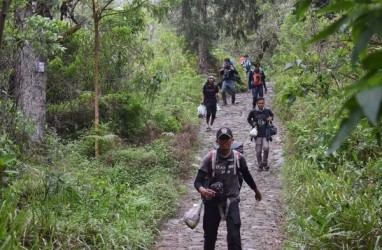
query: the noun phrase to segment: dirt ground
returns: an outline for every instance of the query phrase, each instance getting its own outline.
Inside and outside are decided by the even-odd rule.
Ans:
[[[256,201],[254,192],[244,182],[241,192],[240,210],[242,223],[241,229],[242,245],[244,250],[273,250],[282,249],[283,236],[282,227],[283,219],[281,195],[281,169],[283,165],[282,140],[282,136],[283,132],[276,115],[273,123],[278,129],[278,134],[273,136],[273,140],[270,144],[270,152],[268,162],[271,170],[258,172],[255,157],[255,143],[250,141],[249,133],[250,127],[246,120],[249,113],[252,108],[252,97],[251,93],[245,92],[236,95],[236,105],[230,104],[230,96],[227,94],[229,105],[222,107],[220,101],[221,110],[217,112],[217,117],[211,131],[206,132],[205,120],[201,121],[201,125],[199,133],[200,140],[204,143],[199,151],[195,160],[195,175],[201,158],[211,149],[215,140],[216,132],[221,126],[227,126],[231,128],[233,132],[235,141],[244,142],[244,153],[252,175],[261,193],[263,198],[260,202]],[[200,203],[200,196],[193,186],[194,176],[191,176],[189,180],[186,184],[189,188],[189,192],[182,199],[181,204],[175,216],[164,223],[162,229],[159,233],[159,237],[153,249],[156,250],[203,249],[203,231],[202,218],[197,227],[193,230],[188,228],[184,223],[182,219],[185,212],[195,204]],[[219,250],[227,249],[226,238],[226,223],[222,221],[219,228],[216,249]],[[273,97],[272,84],[267,84],[268,92],[265,96],[265,106],[272,109],[272,103]]]

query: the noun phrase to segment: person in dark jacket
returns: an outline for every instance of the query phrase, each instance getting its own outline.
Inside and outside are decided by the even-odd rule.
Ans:
[[[256,156],[258,165],[258,171],[266,170],[270,170],[270,167],[268,165],[269,143],[272,139],[267,133],[267,128],[269,125],[269,123],[273,121],[274,115],[270,109],[264,108],[265,104],[265,101],[263,97],[259,97],[257,100],[257,106],[252,110],[250,112],[247,118],[248,123],[253,127],[256,127],[258,131],[258,135],[255,137],[256,149],[255,147],[256,152]]]
[[[239,152],[231,149],[231,145],[234,139],[231,129],[224,127],[218,130],[216,136],[216,142],[219,146],[217,150],[210,151],[202,160],[196,177],[194,182],[194,186],[201,195],[205,202],[203,222],[204,238],[204,250],[214,250],[217,238],[218,228],[221,220],[226,220],[227,230],[227,241],[229,250],[237,250],[242,249],[240,232],[241,222],[239,209],[240,193],[240,189],[241,177],[255,193],[256,200],[260,201],[262,197],[248,168],[245,157]]]
[[[204,85],[202,89],[203,93],[203,98],[202,102],[206,107],[207,112],[206,116],[206,120],[207,126],[206,131],[210,131],[216,117],[217,107],[217,96],[219,92],[219,87],[215,84],[215,80],[214,76],[209,76],[207,81]]]
[[[223,102],[222,106],[223,106],[227,105],[226,94],[227,87],[230,90],[231,94],[231,98],[232,104],[235,104],[235,80],[236,76],[238,73],[234,66],[230,64],[230,59],[225,57],[224,61],[224,65],[220,70],[220,74],[222,78],[223,83],[222,84],[222,91],[221,89],[222,94],[222,98]]]

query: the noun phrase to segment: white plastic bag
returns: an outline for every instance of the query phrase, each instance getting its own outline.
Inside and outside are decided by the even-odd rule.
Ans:
[[[250,134],[250,135],[252,138],[257,136],[258,135],[258,131],[257,131],[256,127],[255,127],[251,129]]]
[[[206,106],[202,104],[201,104],[198,106],[198,110],[197,114],[198,112],[198,117],[201,118],[205,116],[206,114]]]
[[[216,105],[216,110],[218,111],[222,110],[221,109],[218,103]]]
[[[199,204],[194,204],[192,208],[187,211],[184,216],[183,219],[185,223],[189,228],[193,229],[198,225],[200,218],[201,211],[202,209],[202,203]]]

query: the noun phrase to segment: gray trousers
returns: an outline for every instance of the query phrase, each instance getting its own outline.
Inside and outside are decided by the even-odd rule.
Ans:
[[[222,86],[222,91],[221,89],[223,103],[227,103],[226,97],[226,93],[227,87],[231,92],[232,100],[232,104],[235,103],[235,82],[232,80],[224,80]]]
[[[256,145],[255,149],[256,151],[256,156],[259,168],[267,165],[268,164],[269,146],[269,141],[265,138],[267,137],[256,137],[255,141]]]

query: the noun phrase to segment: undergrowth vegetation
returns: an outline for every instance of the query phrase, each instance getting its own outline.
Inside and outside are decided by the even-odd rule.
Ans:
[[[175,212],[180,196],[185,190],[182,180],[189,176],[193,151],[197,145],[196,131],[199,121],[196,115],[196,108],[199,103],[203,81],[192,68],[195,58],[188,54],[182,39],[157,23],[157,32],[151,34],[153,41],[145,43],[147,61],[143,64],[137,53],[133,56],[137,61],[125,61],[127,74],[120,73],[119,83],[106,86],[100,100],[101,126],[96,134],[93,129],[93,93],[85,83],[89,76],[76,67],[85,64],[92,46],[75,47],[80,40],[71,41],[73,46],[66,56],[52,61],[52,81],[71,72],[71,77],[65,79],[66,85],[72,79],[77,79],[76,91],[71,90],[63,95],[57,95],[57,83],[51,83],[47,99],[53,98],[48,107],[48,122],[50,126],[43,144],[20,154],[22,144],[16,144],[6,135],[0,137],[0,175],[1,179],[0,206],[0,249],[148,249],[153,245],[156,234],[163,220]],[[100,158],[94,158],[94,138],[100,142]],[[86,30],[78,33],[75,37],[87,37]],[[109,67],[102,73],[115,69]],[[124,53],[134,53],[127,49]],[[127,71],[133,66],[135,71]],[[136,42],[142,38],[136,36]]]
[[[305,43],[321,30],[332,22],[333,16],[327,15],[316,15],[309,13],[303,19],[298,21],[295,15],[288,14],[285,18],[279,34],[280,43],[272,59],[275,75],[277,96],[275,100],[278,117],[282,119],[287,131],[285,142],[285,149],[284,181],[285,191],[284,195],[286,215],[285,228],[287,236],[285,242],[285,249],[382,249],[382,199],[380,190],[382,186],[381,172],[382,166],[382,152],[380,142],[381,123],[374,127],[366,118],[361,119],[357,126],[336,151],[329,154],[328,149],[344,118],[350,114],[342,108],[354,91],[344,91],[344,87],[359,79],[366,71],[358,64],[350,64],[351,49],[354,45],[347,32],[341,32],[314,44]]]

